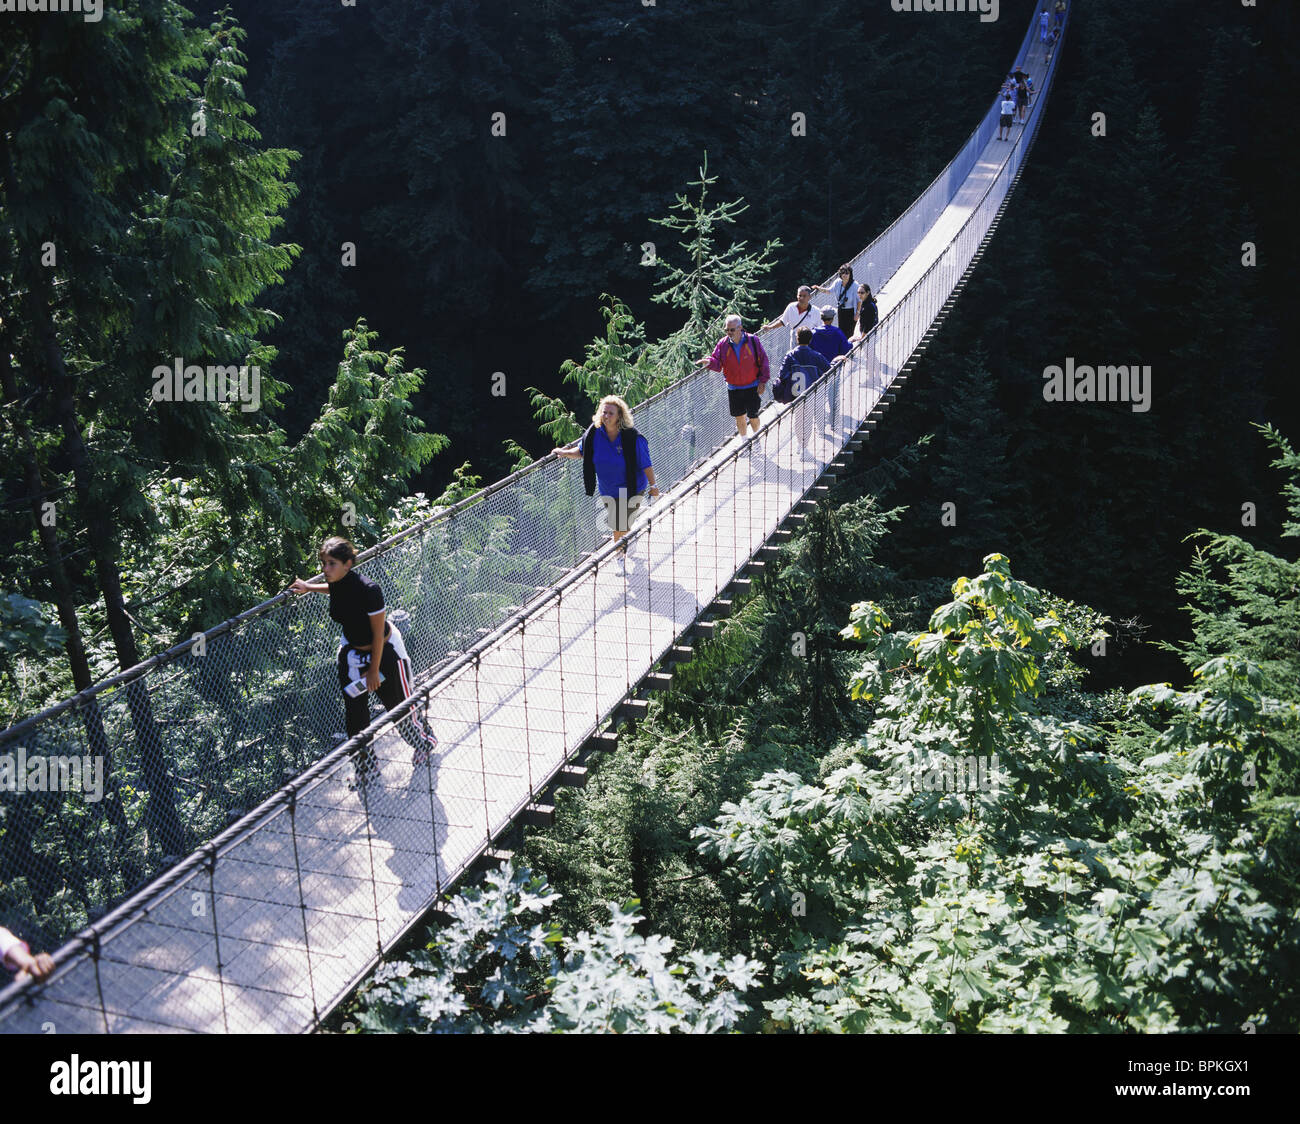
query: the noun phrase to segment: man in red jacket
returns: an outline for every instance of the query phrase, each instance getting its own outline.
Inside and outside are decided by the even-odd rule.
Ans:
[[[710,356],[697,360],[696,366],[723,372],[728,388],[729,412],[736,424],[740,437],[746,436],[746,419],[755,434],[759,428],[760,399],[770,377],[769,360],[757,336],[744,332],[740,315],[732,314],[726,318],[726,332]]]

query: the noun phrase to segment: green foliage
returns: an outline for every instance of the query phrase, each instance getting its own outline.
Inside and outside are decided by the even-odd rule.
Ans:
[[[636,322],[624,303],[609,294],[601,294],[601,314],[606,324],[605,334],[589,342],[584,361],[567,360],[560,369],[563,381],[575,385],[582,393],[583,399],[594,405],[607,395],[619,395],[632,407],[674,379],[657,374],[648,360],[644,339],[644,327]],[[588,423],[585,418],[580,419],[558,399],[530,386],[529,391],[541,433],[560,446],[578,439]]]
[[[483,481],[481,476],[473,472],[469,462],[465,462],[454,470],[452,479],[444,491],[435,502],[435,507],[449,507],[481,491],[483,487]]]
[[[863,580],[887,595],[898,588],[898,579],[874,565],[871,552],[889,517],[878,515],[874,502],[865,499],[838,509],[826,504],[767,567],[752,596],[721,624],[713,640],[695,645],[693,660],[675,666],[672,690],[656,698],[646,720],[621,735],[618,752],[598,758],[586,789],[559,793],[555,829],[528,835],[527,856],[565,896],[557,908],[567,927],[593,926],[603,919],[603,900],[638,897],[654,930],[669,933],[683,945],[766,956],[772,948],[766,931],[756,938],[751,918],[734,907],[734,889],[722,883],[719,864],[701,858],[689,836],[693,825],[711,820],[725,802],[736,800],[765,772],[783,768],[811,777],[836,738],[865,729],[866,714],[845,700],[830,703],[831,686],[812,684],[818,675],[834,676],[844,691],[856,657],[835,634]],[[812,699],[828,701],[828,712],[810,726]],[[805,630],[804,655],[796,654],[793,633]],[[825,615],[819,640],[813,623]]]
[[[38,602],[18,594],[7,594],[0,597],[0,654],[6,667],[9,659],[21,654],[47,654],[61,650],[65,634],[62,628],[48,618]]]
[[[671,256],[656,254],[657,289],[652,299],[688,316],[683,326],[662,339],[646,342],[645,330],[622,301],[606,293],[601,296],[605,332],[589,344],[584,362],[566,361],[560,370],[564,381],[578,387],[593,406],[605,395],[617,394],[633,407],[693,371],[694,360],[714,347],[725,315],[736,310],[753,320],[758,314],[758,299],[772,290],[759,287],[774,264],[773,254],[781,242],[772,240],[755,252],[742,240],[721,248],[725,228],[734,225],[747,208],[742,199],[711,205],[707,194],[718,178],[707,176],[707,157],[691,187],[699,187],[697,199],[679,193],[667,217],[651,220],[676,235],[683,264],[676,264]],[[577,440],[587,424],[558,397],[528,388],[540,432],[560,445]]]
[[[1256,669],[1228,660],[1198,668],[1202,690],[1184,693],[1153,687],[1133,692],[1135,712],[1172,706],[1177,717],[1143,749],[1117,739],[1107,748],[1098,728],[1047,713],[1037,704],[1047,690],[1073,689],[1053,680],[1051,664],[1099,623],[1053,607],[1041,616],[1042,594],[1012,579],[1005,558],[989,556],[985,574],[954,584],[954,601],[935,610],[927,632],[893,634],[886,613],[870,602],[856,606],[848,632],[865,644],[870,658],[854,682],[855,694],[876,699],[877,715],[854,760],[811,786],[789,772],[770,773],[698,835],[702,852],[729,865],[739,899],[760,927],[787,915],[788,951],[777,958],[773,994],[764,1004],[775,1026],[804,1030],[1111,1030],[1235,1029],[1243,1020],[1286,1028],[1297,1010],[1294,984],[1263,983],[1289,978],[1296,933],[1294,913],[1266,896],[1275,887],[1269,854],[1252,833],[1247,780],[1286,752],[1278,733],[1296,725],[1296,707],[1260,695]],[[976,748],[988,767],[976,784]]]
[[[1190,570],[1182,574],[1177,588],[1186,598],[1193,629],[1190,641],[1164,647],[1179,653],[1188,666],[1235,670],[1254,691],[1294,704],[1300,703],[1300,560],[1275,555],[1239,536],[1201,531],[1194,537],[1199,547]],[[1300,808],[1300,731],[1278,731],[1277,740],[1286,749],[1257,767],[1251,805],[1261,822],[1261,836],[1276,858],[1272,870],[1289,895],[1300,895],[1300,833],[1295,828]],[[1276,453],[1273,466],[1285,473],[1281,492],[1288,518],[1283,521],[1282,538],[1300,537],[1300,457],[1277,429],[1266,425],[1260,429]],[[1236,788],[1253,748],[1230,741],[1215,744],[1220,783],[1227,786],[1220,798],[1238,804],[1247,795]],[[1196,692],[1165,697],[1179,709],[1178,735],[1188,743],[1198,737],[1193,721],[1215,720],[1216,714],[1202,714],[1206,706]],[[1251,698],[1233,700],[1232,707],[1256,705]]]
[[[39,602],[15,593],[0,595],[0,678],[12,692],[15,699],[22,699],[24,692],[24,680],[27,676],[25,666],[29,657],[38,660],[56,655],[62,651],[66,636],[64,629],[48,617],[43,606]]]
[[[652,300],[688,314],[687,322],[675,332],[651,346],[651,359],[657,370],[672,373],[669,382],[690,371],[696,358],[713,350],[726,315],[737,312],[752,324],[759,316],[759,298],[773,291],[761,286],[774,264],[773,254],[782,244],[774,238],[755,251],[744,241],[733,241],[723,250],[723,234],[748,208],[742,199],[711,205],[707,195],[718,179],[707,174],[707,153],[698,178],[688,185],[700,188],[695,199],[679,193],[669,216],[651,221],[676,235],[682,262],[660,253],[657,258],[658,284]]]
[[[408,405],[421,373],[402,371],[399,354],[378,352],[362,320],[351,332],[330,402],[315,425],[293,446],[271,415],[286,388],[271,375],[275,352],[263,339],[276,317],[259,302],[290,267],[299,247],[274,240],[294,189],[287,179],[294,153],[263,145],[243,90],[242,33],[225,13],[207,28],[193,26],[179,4],[129,1],[92,29],[79,20],[17,21],[6,41],[0,127],[6,138],[0,230],[0,278],[8,303],[0,320],[6,451],[20,468],[14,495],[29,511],[53,496],[53,519],[17,533],[19,593],[57,604],[72,649],[86,651],[76,688],[140,658],[141,638],[156,652],[261,600],[296,568],[306,540],[347,527],[339,518],[352,503],[363,533],[380,534],[384,511],[444,440],[426,434]],[[105,692],[26,738],[29,752],[106,749],[105,800],[94,805],[43,798],[0,799],[0,911],[53,944],[269,794],[319,753],[328,734],[309,719],[330,669],[302,666],[313,637],[289,633],[283,616],[260,618],[221,640],[243,658],[197,660],[154,686]],[[154,369],[173,364],[259,368],[260,403],[155,400]],[[68,692],[71,676],[48,660],[33,675],[0,678],[5,713],[19,718]]]
[[[796,538],[783,553],[782,563],[763,584],[766,607],[762,666],[770,681],[804,702],[803,725],[820,741],[827,741],[850,725],[849,679],[853,658],[840,638],[840,623],[849,609],[854,591],[864,588],[889,589],[895,583],[875,558],[878,545],[900,513],[896,510],[880,512],[873,496],[837,506],[821,503],[808,518],[807,533]]]
[[[293,496],[301,513],[294,521],[297,529],[307,529],[312,540],[358,528],[377,539],[382,532],[382,513],[403,494],[405,479],[448,445],[445,436],[425,433],[423,423],[410,409],[410,397],[418,390],[426,372],[420,370],[404,371],[401,348],[387,353],[373,348],[378,333],[368,331],[364,319],[343,333],[344,357],[322,413],[291,451],[294,480],[313,480],[315,486]],[[355,515],[355,523],[343,522],[344,514]]]
[[[512,438],[508,438],[503,442],[503,446],[511,460],[511,472],[518,472],[534,462],[532,455],[522,446]]]
[[[472,1031],[614,1033],[717,1032],[733,1028],[749,1009],[738,996],[755,984],[760,966],[739,955],[728,959],[695,950],[673,959],[673,940],[637,934],[638,903],[608,904],[610,920],[595,930],[566,938],[557,923],[536,920],[558,897],[542,879],[512,865],[488,872],[483,888],[466,890],[445,906],[452,922],[433,933],[425,950],[381,967],[364,993],[360,1024],[369,1031],[439,1033]]]
[[[1194,536],[1198,549],[1191,570],[1180,579],[1178,591],[1192,600],[1188,607],[1195,638],[1187,645],[1164,644],[1168,650],[1179,652],[1189,663],[1202,663],[1214,656],[1234,652],[1245,654],[1259,665],[1269,692],[1292,698],[1300,673],[1300,561],[1282,558],[1262,549],[1241,536],[1213,533],[1203,529]],[[1300,537],[1300,457],[1281,433],[1271,426],[1259,427],[1277,454],[1272,466],[1287,473],[1282,490],[1288,517],[1283,520],[1282,538]]]

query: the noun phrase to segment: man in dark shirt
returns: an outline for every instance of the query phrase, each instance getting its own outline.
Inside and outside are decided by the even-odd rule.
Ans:
[[[813,334],[808,328],[800,328],[796,335],[798,343],[783,359],[773,397],[776,401],[793,402],[828,371],[831,364],[809,345]],[[799,426],[800,442],[806,454],[813,422],[813,410],[819,407],[819,401],[815,399],[791,407],[801,411]]]
[[[848,339],[843,332],[834,322],[836,315],[835,309],[827,307],[821,310],[822,324],[812,334],[810,347],[823,356],[833,368],[851,349]],[[832,425],[837,425],[839,417],[839,394],[841,378],[833,371],[828,395],[829,411]]]

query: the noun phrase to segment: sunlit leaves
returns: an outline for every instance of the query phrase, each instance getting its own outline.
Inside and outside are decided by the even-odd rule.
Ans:
[[[504,866],[488,872],[481,889],[469,889],[446,904],[451,923],[435,933],[426,951],[377,971],[366,994],[361,1024],[371,1030],[621,1033],[636,1032],[716,1032],[733,1028],[750,1009],[739,994],[758,984],[761,965],[741,955],[729,958],[695,949],[673,959],[674,942],[664,936],[638,934],[639,903],[608,903],[609,923],[566,939],[554,922],[529,922],[556,902],[558,895],[527,870]]]

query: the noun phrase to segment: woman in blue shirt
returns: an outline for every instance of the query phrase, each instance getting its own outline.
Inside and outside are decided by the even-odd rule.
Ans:
[[[608,524],[616,543],[625,536],[648,495],[659,496],[646,438],[635,430],[630,409],[621,397],[610,395],[601,399],[590,426],[577,445],[554,449],[556,455],[563,458],[584,458],[584,478],[587,494],[593,495],[598,485]],[[619,573],[630,573],[631,565],[624,546],[615,557]]]

